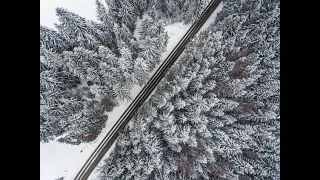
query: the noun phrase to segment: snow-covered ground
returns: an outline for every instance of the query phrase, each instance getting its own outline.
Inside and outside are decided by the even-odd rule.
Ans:
[[[53,180],[60,177],[65,177],[65,180],[70,180],[74,178],[77,173],[94,150],[99,144],[124,111],[129,106],[130,102],[124,102],[117,107],[116,106],[112,112],[107,113],[108,119],[105,127],[95,141],[74,146],[72,145],[64,144],[53,141],[44,144],[40,144],[40,180]],[[185,25],[182,23],[176,23],[165,26],[165,29],[168,33],[169,37],[166,50],[161,57],[162,62],[166,58],[189,28],[192,24]],[[72,4],[75,0],[62,0],[71,4],[64,4],[59,0],[55,1],[58,5],[50,3],[53,9],[58,6],[67,8],[89,19],[95,19],[95,12],[89,16],[85,15],[91,12],[81,13],[81,11],[77,11],[75,7],[69,8],[69,5],[77,5],[77,3]],[[131,94],[133,100],[142,88],[142,87],[136,85],[133,88]],[[43,17],[44,21],[40,23],[50,27],[52,23],[57,21],[50,18]],[[201,29],[202,30],[206,29],[216,16],[216,11]],[[93,4],[93,7],[84,5],[85,9],[95,9],[93,0],[91,0]],[[93,180],[97,173],[95,170],[89,178]],[[108,157],[112,149],[111,147],[104,158]],[[86,2],[90,0],[77,0],[77,2]],[[42,5],[43,4],[50,0],[41,0]],[[222,4],[220,4],[217,10],[221,11]],[[139,27],[139,22],[137,22],[137,27]],[[150,74],[152,74],[157,70],[156,69]],[[39,10],[44,11],[44,8]],[[102,161],[98,164],[101,165]]]
[[[95,0],[40,0],[40,24],[46,26],[50,28],[55,28],[53,23],[58,23],[58,19],[55,12],[55,8],[60,7],[66,8],[68,10],[72,12],[74,12],[87,19],[93,20],[97,20],[96,15],[96,11]],[[104,3],[104,0],[102,0],[101,3]]]

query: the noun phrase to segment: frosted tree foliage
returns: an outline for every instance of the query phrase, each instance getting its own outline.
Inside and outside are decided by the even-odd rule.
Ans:
[[[124,101],[131,99],[130,91],[135,84],[143,86],[149,78],[151,73],[160,63],[162,59],[161,55],[165,51],[168,39],[164,26],[170,23],[180,21],[187,23],[191,23],[195,21],[209,2],[209,0],[199,0],[195,1],[185,0],[160,1],[156,0],[127,1],[106,0],[107,8],[98,0],[96,0],[97,21],[88,20],[63,8],[57,8],[56,12],[59,21],[56,25],[56,31],[40,25],[40,138],[40,142],[47,142],[54,139],[65,143],[78,144],[82,142],[89,142],[95,139],[102,129],[107,118],[106,111],[112,111],[113,107]],[[233,36],[238,27],[232,27],[243,20],[239,17],[225,17],[221,15],[230,25],[221,27],[224,37]],[[238,61],[232,61],[237,54],[228,56],[231,62],[228,66],[236,66],[235,70],[231,72],[230,77],[242,76],[241,70],[248,66],[242,59]],[[230,44],[229,50],[224,49],[223,54],[224,56],[235,51],[241,55],[247,53],[246,45],[242,45],[244,52],[238,52],[235,48],[235,38],[227,38],[224,43]],[[188,86],[188,82],[192,84],[192,90],[196,91],[204,79],[199,78],[190,82],[186,78],[182,86]],[[257,24],[260,17],[253,16],[262,14],[258,10],[249,18]],[[220,90],[215,95],[225,95],[224,89],[230,88],[222,83]],[[249,32],[244,31],[239,39],[251,42],[259,40],[249,40],[245,34]],[[142,22],[139,28],[135,28],[136,22],[140,18]],[[260,92],[259,98],[267,96],[269,92]],[[224,14],[234,11],[231,6]],[[133,36],[134,32],[138,32],[139,36],[137,38]],[[240,88],[239,96],[246,92]],[[262,91],[258,85],[255,92]],[[258,49],[260,44],[255,43],[254,47]],[[276,81],[271,81],[269,85],[275,85]],[[181,107],[185,101],[178,101]],[[245,6],[247,11],[253,7]],[[235,22],[233,18],[240,18]],[[268,74],[267,78],[274,78]],[[85,134],[92,134],[88,138]],[[205,52],[209,52],[208,46]],[[259,38],[264,39],[265,35]],[[232,82],[241,84],[242,82]],[[234,3],[230,1],[225,3]],[[81,127],[87,127],[82,130]]]
[[[141,28],[137,30],[140,35],[138,41],[137,40],[138,47],[140,51],[137,55],[137,60],[135,65],[134,70],[135,79],[141,84],[145,82],[148,78],[147,74],[151,72],[160,62],[160,58],[162,53],[164,53],[166,45],[167,45],[168,37],[167,33],[164,30],[164,22],[161,20],[156,20],[147,15],[142,19]]]
[[[139,110],[118,138],[114,149],[99,170],[99,179],[163,179],[167,180],[186,179],[221,179],[230,180],[257,179],[280,179],[280,114],[279,110],[280,90],[280,22],[280,3],[269,0],[230,0],[225,2],[224,6],[215,23],[211,24],[208,29],[200,33],[185,50],[177,63],[158,86],[154,95]]]
[[[175,22],[179,21],[183,21],[185,23],[193,23],[201,14],[206,6],[209,4],[210,0],[150,0],[150,6],[152,9],[156,9],[157,11],[161,12],[162,16],[163,16],[169,20],[167,21]]]
[[[100,1],[96,0],[98,21],[87,20],[80,16],[63,8],[56,8],[56,14],[60,23],[55,24],[57,31],[40,25],[40,142],[46,142],[56,139],[57,141],[76,145],[85,142],[93,141],[99,134],[107,119],[105,112],[112,111],[113,107],[126,100],[131,100],[130,91],[134,84],[143,85],[149,77],[149,73],[160,63],[160,56],[165,50],[168,37],[163,27],[165,24],[162,20],[149,17],[151,21],[145,22],[150,29],[144,29],[146,32],[140,32],[141,38],[137,39],[133,36],[136,20],[148,11],[149,1],[107,1],[108,10]],[[159,16],[156,11],[154,15]]]
[[[60,52],[67,49],[69,45],[65,39],[59,34],[55,31],[46,27],[42,26],[40,26],[40,46],[41,46],[46,49],[50,50],[54,52]]]

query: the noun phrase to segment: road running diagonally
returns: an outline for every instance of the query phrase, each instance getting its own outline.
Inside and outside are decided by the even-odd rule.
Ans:
[[[165,75],[170,68],[176,61],[182,53],[185,48],[187,44],[192,38],[200,29],[210,16],[216,9],[221,2],[221,0],[212,0],[207,6],[199,18],[189,29],[183,37],[168,56],[157,70],[125,111],[104,138],[82,167],[76,176],[74,180],[86,180],[100,161],[104,155],[108,150],[117,138],[120,132],[127,124],[130,120],[133,115],[156,87]]]

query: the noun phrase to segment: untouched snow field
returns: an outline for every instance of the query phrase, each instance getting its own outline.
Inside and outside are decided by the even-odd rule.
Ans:
[[[64,180],[72,180],[88,158],[101,141],[131,102],[129,102],[125,102],[114,108],[112,112],[107,113],[108,119],[105,127],[95,141],[88,143],[83,143],[76,146],[60,143],[53,141],[43,144],[40,143],[40,180],[53,180],[57,178],[64,177]],[[40,23],[49,27],[53,27],[53,23],[57,22],[57,18],[52,18],[51,15],[55,15],[54,11],[55,7],[64,7],[89,19],[95,20],[95,6],[93,0],[57,0],[53,1],[47,0],[41,0],[40,15],[44,17],[40,18]],[[175,46],[187,31],[191,25],[191,24],[184,25],[183,23],[175,23],[166,26],[165,29],[168,33],[169,38],[166,50],[161,57],[162,62],[174,48]],[[214,20],[218,11],[220,11],[222,7],[222,2],[201,29],[201,30],[205,30]],[[133,87],[131,94],[133,100],[140,91],[143,88],[137,85]],[[89,178],[94,180],[97,174],[95,169]],[[112,149],[112,146],[103,159],[109,156]],[[150,76],[158,69],[156,67],[152,72]],[[142,23],[137,22],[138,27]],[[98,164],[101,165],[102,161]]]

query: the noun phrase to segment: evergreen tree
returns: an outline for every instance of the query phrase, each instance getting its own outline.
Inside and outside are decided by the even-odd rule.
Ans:
[[[93,112],[85,113],[81,113],[77,114],[71,119],[70,120],[70,124],[67,128],[67,135],[57,140],[60,142],[76,145],[80,144],[82,142],[90,142],[96,139],[96,138],[104,127],[105,127],[105,123],[107,119],[107,117],[96,111],[91,111]]]
[[[79,78],[73,76],[67,72],[61,70],[58,63],[53,60],[55,59],[52,59],[52,55],[50,58],[50,52],[48,51],[44,51],[42,56],[40,56],[40,99],[42,102],[46,102],[46,94],[51,94],[52,92],[61,91],[71,88],[74,88],[77,84],[81,83],[80,82]]]
[[[209,4],[210,0],[195,0],[193,1],[187,1],[187,3],[185,3],[185,5],[182,10],[183,14],[182,13],[181,17],[185,23],[192,23],[197,19],[198,19],[201,14],[207,5]]]
[[[60,22],[60,24],[55,24],[56,28],[60,31],[59,32],[66,40],[69,43],[74,47],[79,45],[86,48],[90,49],[94,49],[101,43],[97,38],[98,35],[99,37],[99,33],[96,33],[97,29],[94,29],[92,24],[84,18],[72,12],[70,12],[63,8],[56,8],[56,13]]]
[[[179,3],[175,0],[174,1],[172,0],[163,0],[162,7],[161,6],[163,13],[164,11],[164,15],[169,18],[174,18],[180,11],[178,4]]]
[[[110,13],[109,13],[113,18],[116,24],[123,26],[122,25],[122,24],[126,25],[131,32],[133,32],[135,28],[135,23],[139,14],[139,12],[135,10],[134,6],[131,1],[126,0],[122,1],[114,0],[106,0],[106,5],[107,3],[109,10],[110,8]]]
[[[148,7],[149,0],[131,0],[130,2],[133,4],[134,8],[134,12],[139,12],[137,13],[139,16],[141,20],[142,18],[143,13],[147,11]]]
[[[116,24],[120,24],[122,23],[121,19],[120,10],[122,8],[122,4],[121,1],[115,0],[105,0],[106,3],[108,7],[108,13],[115,23]]]
[[[114,27],[114,22],[112,18],[108,12],[103,4],[98,0],[96,0],[97,12],[97,14],[98,20],[102,22],[101,24],[99,23],[95,23],[95,27],[101,30],[99,31],[102,32],[103,41],[106,42],[106,46],[111,49],[116,53],[118,53],[117,49],[116,38],[115,38],[116,36],[113,29]]]
[[[127,1],[125,0],[120,2],[122,2],[122,5],[120,11],[120,16],[122,17],[122,21],[121,22],[127,26],[130,30],[132,32],[134,31],[135,27],[135,23],[137,19],[137,12],[135,12],[134,6],[131,1]]]
[[[141,26],[138,31],[140,35],[137,42],[139,49],[137,54],[137,58],[134,65],[134,81],[141,85],[149,79],[148,75],[160,62],[160,58],[162,54],[165,50],[167,44],[168,36],[164,29],[164,23],[161,19],[157,21],[148,16],[144,16],[146,17],[142,21]]]
[[[130,90],[132,87],[132,73],[133,65],[131,52],[129,48],[124,44],[126,43],[121,42],[119,48],[120,46],[120,50],[121,56],[117,58],[111,51],[111,50],[106,47],[100,46],[99,49],[100,63],[99,65],[100,73],[104,79],[104,83],[103,86],[107,89],[106,94],[108,94],[112,97],[117,99],[118,103],[126,99],[130,99]]]
[[[60,36],[57,32],[44,26],[41,26],[40,24],[40,46],[48,50],[55,52],[61,52],[64,50],[68,49],[69,44],[68,44],[64,38]]]
[[[123,41],[124,43],[129,44],[130,44],[131,39],[133,39],[133,35],[130,31],[128,27],[124,24],[123,24],[120,26],[116,24],[114,26],[114,31],[116,35],[116,41],[119,42]]]
[[[139,40],[139,47],[141,50],[140,54],[138,54],[138,57],[140,57],[144,59],[144,61],[149,61],[146,63],[151,64],[147,67],[149,67],[148,71],[151,72],[156,66],[160,61],[161,54],[165,51],[165,49],[167,42],[168,37],[167,37],[165,33],[165,36],[160,36],[152,38],[150,36],[146,36],[145,39],[141,40]]]

